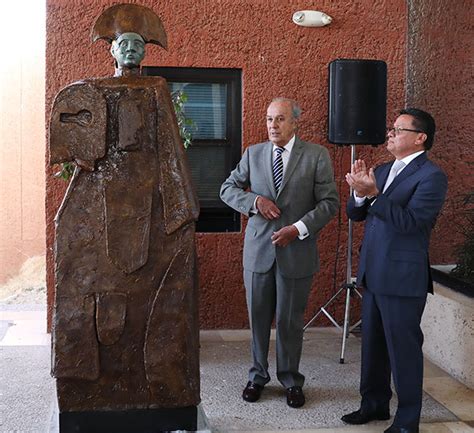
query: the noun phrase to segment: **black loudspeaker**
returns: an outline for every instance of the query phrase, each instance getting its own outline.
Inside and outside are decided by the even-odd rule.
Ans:
[[[329,142],[342,145],[363,144],[379,145],[385,142],[386,134],[386,104],[387,82],[387,67],[385,61],[375,60],[349,59],[336,59],[329,64],[329,114],[328,137]]]

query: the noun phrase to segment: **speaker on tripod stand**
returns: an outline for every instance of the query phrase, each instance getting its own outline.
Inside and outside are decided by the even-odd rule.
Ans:
[[[328,141],[334,144],[344,146],[351,146],[351,164],[356,160],[355,145],[369,145],[376,146],[384,143],[386,136],[386,106],[387,84],[387,67],[385,61],[375,60],[349,59],[336,59],[329,64]],[[360,324],[360,320],[350,327],[350,313],[351,297],[356,296],[362,297],[352,277],[352,256],[353,222],[349,219],[348,226],[348,235],[346,277],[345,282],[333,296],[322,306],[305,326],[305,330],[322,312],[338,328],[342,330],[342,341],[340,359],[340,363],[344,363],[346,340],[350,332]],[[328,306],[337,300],[340,295],[345,295],[345,306],[344,321],[342,327],[327,310]],[[353,194],[352,187],[349,194]]]

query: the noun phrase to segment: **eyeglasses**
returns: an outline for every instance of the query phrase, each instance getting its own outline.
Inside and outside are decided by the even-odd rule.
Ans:
[[[388,135],[392,133],[396,136],[398,136],[401,132],[405,131],[419,133],[425,133],[424,131],[413,129],[397,127],[386,127],[387,135]]]

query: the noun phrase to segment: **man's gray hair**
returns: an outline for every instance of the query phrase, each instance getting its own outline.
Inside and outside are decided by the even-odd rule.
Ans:
[[[295,120],[298,120],[301,115],[302,111],[302,110],[298,102],[292,99],[283,97],[276,97],[270,102],[286,102],[291,104],[292,115]]]

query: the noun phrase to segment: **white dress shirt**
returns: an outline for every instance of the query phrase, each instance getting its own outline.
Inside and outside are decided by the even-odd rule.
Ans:
[[[284,150],[281,155],[283,164],[283,179],[286,169],[291,153],[293,147],[295,142],[295,135],[289,140],[289,141],[283,148]],[[297,229],[299,234],[298,237],[301,241],[302,240],[309,236],[308,230],[305,224],[300,220],[293,224]],[[257,197],[254,202],[251,212],[255,214],[259,212],[256,206]],[[273,145],[272,154],[272,164],[275,158],[275,151],[276,145]]]

